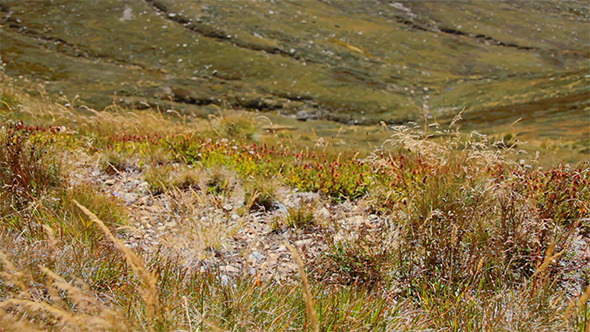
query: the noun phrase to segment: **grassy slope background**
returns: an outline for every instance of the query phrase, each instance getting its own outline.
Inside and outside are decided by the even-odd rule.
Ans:
[[[547,139],[559,139],[576,155],[567,157],[576,160],[584,158],[589,139],[588,120],[588,5],[583,1],[553,2],[518,1],[512,2],[468,1],[460,2],[323,1],[239,2],[157,0],[153,1],[57,1],[49,2],[4,0],[1,7],[2,37],[1,57],[8,75],[41,82],[51,94],[66,96],[70,100],[79,95],[78,103],[100,110],[114,102],[135,107],[158,107],[202,115],[216,112],[216,106],[264,111],[361,124],[397,123],[429,117],[445,123],[465,108],[463,126],[488,133],[509,133],[513,122],[520,119],[519,128],[522,137],[539,145]],[[306,128],[323,126],[314,122],[305,124]]]

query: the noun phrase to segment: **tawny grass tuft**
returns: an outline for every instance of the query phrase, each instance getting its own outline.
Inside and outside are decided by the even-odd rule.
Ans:
[[[141,257],[136,254],[115,237],[108,228],[97,216],[75,200],[73,201],[103,232],[124,255],[127,262],[129,264],[140,280],[143,291],[143,295],[147,310],[147,321],[150,322],[157,323],[161,314],[160,301],[156,284],[157,280],[155,275],[147,270],[145,263]]]
[[[304,297],[306,308],[306,313],[311,325],[311,330],[314,332],[319,332],[319,325],[313,297],[311,293],[310,285],[306,274],[304,268],[304,263],[302,258],[297,249],[287,242],[285,242],[285,245],[289,250],[292,254],[298,266],[299,273],[302,281],[302,289]]]

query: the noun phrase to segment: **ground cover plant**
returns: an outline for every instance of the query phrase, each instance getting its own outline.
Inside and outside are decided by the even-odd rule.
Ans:
[[[31,97],[5,84],[0,109],[0,320],[5,330],[83,330],[220,331],[296,330],[327,331],[506,330],[587,331],[589,327],[590,267],[590,165],[588,161],[541,167],[539,158],[518,151],[518,134],[506,141],[472,133],[460,133],[454,126],[438,131],[435,126],[387,127],[391,137],[377,149],[359,152],[327,147],[316,137],[301,139],[264,130],[268,119],[247,113],[221,111],[217,116],[204,119],[163,112],[130,110],[115,105],[104,111],[64,106],[45,97]]]

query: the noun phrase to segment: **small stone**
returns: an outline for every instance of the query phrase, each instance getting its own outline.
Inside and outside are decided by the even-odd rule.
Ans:
[[[365,223],[365,218],[361,216],[354,216],[349,218],[348,218],[344,221],[347,223],[355,225],[361,225]]]
[[[345,236],[343,234],[339,233],[338,233],[334,235],[333,239],[334,243],[339,243],[345,240]]]
[[[229,283],[229,277],[226,275],[221,275],[220,280],[221,278],[221,284],[224,285],[228,285]]]
[[[279,271],[284,272],[290,272],[297,271],[298,269],[298,265],[294,263],[281,263],[281,264],[279,267]]]
[[[139,203],[148,207],[154,206],[153,205],[154,201],[152,197],[148,195],[144,196],[139,199]]]
[[[236,274],[240,272],[240,269],[235,267],[236,266],[231,265],[228,265],[220,267],[220,271],[221,270],[227,273],[232,273]]]
[[[306,240],[301,240],[295,241],[296,246],[302,247],[304,246],[312,243],[312,239],[304,239]]]
[[[230,204],[226,204],[224,205],[223,206],[223,210],[228,211],[228,212],[232,210],[233,210],[233,206]]]
[[[116,181],[114,180],[116,179],[106,179],[108,180],[104,181],[104,184],[108,186],[110,186],[114,185]]]
[[[134,193],[124,193],[120,195],[121,199],[127,203],[128,204],[132,204],[138,200],[139,195]]]
[[[249,261],[259,261],[265,259],[265,256],[257,251],[252,251],[248,257]]]
[[[318,211],[317,216],[323,219],[328,219],[330,217],[330,213],[328,209],[325,207],[323,207]]]
[[[345,202],[340,205],[343,210],[346,211],[350,211],[354,208],[353,204],[352,204],[349,202]]]
[[[148,182],[142,181],[138,186],[138,191],[144,192],[148,192],[150,186]]]
[[[296,119],[299,121],[307,121],[310,117],[309,113],[306,111],[302,110],[296,113]]]

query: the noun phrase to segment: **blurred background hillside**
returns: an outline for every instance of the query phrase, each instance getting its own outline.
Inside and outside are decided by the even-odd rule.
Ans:
[[[590,136],[589,89],[589,6],[586,1],[203,1],[167,0],[141,1],[122,0],[80,1],[19,1],[4,0],[0,2],[1,42],[0,54],[5,73],[30,88],[30,82],[41,83],[51,95],[79,99],[75,104],[101,109],[113,103],[136,108],[173,109],[184,114],[204,115],[214,113],[221,107],[264,111],[271,115],[286,115],[300,120],[321,119],[340,124],[374,125],[382,122],[394,124],[427,119],[444,123],[464,109],[463,126],[488,133],[509,132],[514,121],[520,119],[518,130],[521,138],[541,142],[547,139],[567,141],[574,153],[586,154]],[[307,121],[305,127],[321,126],[316,122]]]

